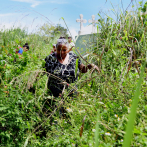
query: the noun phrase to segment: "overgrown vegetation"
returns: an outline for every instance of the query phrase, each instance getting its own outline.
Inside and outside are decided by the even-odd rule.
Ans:
[[[92,74],[90,70],[87,74],[81,74],[77,83],[79,95],[75,98],[67,97],[68,93],[66,90],[63,97],[56,98],[57,107],[52,111],[44,106],[46,101],[54,98],[47,94],[47,76],[41,76],[43,69],[45,57],[49,54],[52,46],[56,41],[58,37],[58,34],[53,37],[48,36],[48,40],[45,41],[43,37],[37,34],[27,34],[24,30],[16,29],[0,32],[0,106],[0,142],[1,146],[87,146],[95,146],[99,145],[101,147],[118,146],[122,146],[131,106],[133,99],[135,96],[136,87],[140,74],[140,68],[146,61],[147,52],[146,47],[147,36],[146,29],[146,20],[147,14],[140,14],[140,11],[145,12],[146,4],[144,6],[132,13],[127,12],[120,16],[119,22],[115,22],[110,16],[106,21],[101,18],[99,19],[98,28],[101,32],[95,36],[97,41],[93,43],[93,47],[90,51],[88,50],[89,55],[86,60],[99,66],[101,72],[99,75],[95,70]],[[143,80],[141,84],[140,96],[137,94],[139,98],[138,107],[137,107],[135,123],[133,130],[133,136],[131,142],[131,146],[139,147],[143,147],[147,146],[147,86],[146,71],[143,71]],[[15,50],[19,45],[23,45],[26,41],[29,43],[31,49],[27,52],[23,54],[22,58],[15,54]],[[66,110],[66,116],[61,117],[59,113],[59,109],[62,105]],[[37,82],[35,80],[36,75],[40,75]],[[83,59],[83,64],[87,64]],[[74,84],[69,85],[74,87]]]

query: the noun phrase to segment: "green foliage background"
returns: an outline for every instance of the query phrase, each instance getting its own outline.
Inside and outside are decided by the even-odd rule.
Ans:
[[[75,98],[69,98],[67,90],[63,96],[64,104],[62,104],[61,97],[55,99],[59,107],[63,107],[67,110],[66,117],[60,117],[58,109],[54,109],[51,113],[48,107],[44,112],[44,105],[46,100],[54,98],[47,94],[47,76],[41,76],[43,69],[45,57],[49,54],[53,44],[54,44],[59,36],[55,33],[54,37],[48,36],[46,41],[40,34],[28,34],[23,30],[18,29],[20,28],[0,32],[0,116],[0,142],[1,146],[70,146],[94,146],[96,142],[101,147],[118,146],[122,146],[130,109],[133,99],[140,73],[140,68],[146,61],[147,52],[146,47],[147,34],[146,31],[146,20],[147,14],[141,16],[140,11],[144,12],[144,6],[140,6],[133,14],[128,12],[119,16],[119,21],[114,23],[113,19],[109,17],[105,20],[101,18],[98,23],[98,29],[102,32],[95,35],[97,41],[93,43],[93,47],[86,52],[90,55],[86,58],[87,62],[96,64],[100,68],[101,72],[99,75],[97,72],[91,73],[91,71],[85,74],[81,74],[77,83],[79,95]],[[143,71],[143,80],[140,93],[135,124],[133,131],[133,137],[131,141],[131,146],[140,147],[147,147],[147,86],[146,71]],[[22,55],[21,59],[15,52],[16,48],[26,43],[27,41],[30,46],[30,50]],[[39,75],[37,82],[34,80]],[[84,59],[82,63],[87,64]],[[74,87],[74,83],[69,86]],[[81,130],[81,125],[83,128],[83,133]],[[52,123],[49,122],[52,118]]]

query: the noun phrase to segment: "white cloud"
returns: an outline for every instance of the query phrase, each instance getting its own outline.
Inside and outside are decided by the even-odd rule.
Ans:
[[[0,14],[0,18],[3,17],[13,16],[17,14],[18,13],[3,13],[5,14]]]
[[[41,25],[42,27],[42,24],[39,24],[39,22],[34,23],[30,25],[31,24],[26,24],[26,23],[22,21],[23,22],[16,22],[18,23],[12,22],[6,22],[0,23],[0,31],[8,30],[12,29],[17,28],[25,29],[28,33],[34,33],[38,32],[38,31]]]
[[[26,30],[30,33],[37,32],[40,26],[43,25],[44,21],[45,20],[41,20],[41,18],[36,17],[28,15],[28,13],[22,13],[24,14],[18,13],[9,13],[1,14],[0,12],[0,30],[3,30],[16,28],[18,27],[22,29],[24,28]]]
[[[37,6],[42,3],[42,1],[32,0],[11,0],[14,1],[21,2],[30,3],[31,4],[31,8],[32,6],[33,8]]]
[[[19,24],[17,24],[5,22],[6,23],[0,24],[0,30],[5,30],[19,27],[20,28],[25,28],[25,25]]]

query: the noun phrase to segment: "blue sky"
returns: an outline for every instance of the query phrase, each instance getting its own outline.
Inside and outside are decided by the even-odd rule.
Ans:
[[[80,28],[80,24],[76,22],[76,19],[78,19],[80,14],[83,14],[84,18],[88,21],[84,25],[85,34],[91,32],[91,25],[89,25],[88,20],[92,18],[90,17],[95,14],[95,19],[99,19],[98,15],[99,11],[102,16],[102,17],[106,17],[105,13],[116,20],[116,16],[112,13],[112,9],[116,9],[114,10],[118,12],[125,10],[128,6],[130,4],[131,0],[1,0],[0,17],[0,28],[9,28],[13,26],[15,27],[18,26],[24,27],[24,26],[28,28],[29,32],[33,32],[38,30],[40,26],[44,24],[44,23],[48,23],[52,25],[61,24],[62,26],[66,26],[61,18],[62,16],[65,20],[73,37],[77,34]],[[130,10],[134,8],[131,8],[132,4],[137,5],[140,0],[134,0],[131,4],[129,8],[127,9]]]

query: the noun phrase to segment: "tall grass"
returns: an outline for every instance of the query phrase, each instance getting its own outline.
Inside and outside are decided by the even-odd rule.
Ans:
[[[86,50],[90,55],[85,59],[80,58],[84,64],[93,63],[97,65],[100,69],[101,73],[99,75],[95,70],[94,72],[90,71],[85,74],[81,74],[77,82],[69,86],[77,85],[79,95],[75,98],[70,98],[66,89],[62,100],[60,97],[56,99],[57,106],[63,106],[66,111],[66,117],[60,117],[58,107],[49,112],[51,108],[45,105],[47,101],[54,98],[47,93],[47,83],[48,79],[46,75],[42,78],[41,74],[43,71],[44,59],[49,53],[52,46],[58,37],[56,35],[54,39],[48,38],[50,42],[45,42],[43,37],[38,34],[26,34],[22,31],[13,30],[9,31],[1,32],[2,38],[0,46],[0,72],[1,70],[0,79],[1,80],[0,87],[1,114],[0,117],[0,142],[2,146],[86,146],[121,146],[131,142],[131,146],[146,146],[146,128],[144,127],[147,123],[146,118],[147,110],[146,103],[146,79],[143,80],[143,76],[144,72],[140,70],[142,64],[146,58],[146,29],[145,20],[140,18],[141,17],[137,11],[133,14],[128,12],[120,17],[121,22],[116,22],[111,18],[107,19],[107,21],[102,18],[99,19],[98,28],[101,33],[94,35],[95,40],[92,42],[92,46],[90,50]],[[24,55],[22,59],[15,55],[15,49],[18,45],[22,45],[26,42],[28,42],[30,46],[30,51]],[[81,136],[79,136],[79,131],[81,127],[81,122],[85,115],[86,115]],[[127,132],[125,133],[127,121],[129,125],[134,124],[135,116],[136,111],[136,122],[133,129],[133,125],[131,127],[127,127]],[[132,129],[134,132],[134,136],[131,141],[131,134],[126,140],[126,136],[132,133]],[[131,111],[129,115],[129,122],[127,118],[131,104],[132,104]],[[33,79],[39,74],[37,82]],[[139,84],[137,84],[137,80],[140,74]],[[141,96],[138,102],[139,92]],[[134,95],[133,103],[131,102]],[[143,85],[141,88],[141,80]],[[136,91],[136,84],[138,87]],[[32,89],[28,90],[30,86]],[[17,58],[16,62],[13,61]],[[124,135],[125,137],[123,142]]]
[[[100,111],[98,109],[97,116],[96,126],[95,137],[95,147],[98,147],[99,145],[99,121],[100,115]]]
[[[136,86],[136,90],[134,94],[133,102],[130,110],[130,114],[129,114],[127,126],[126,131],[124,138],[124,140],[123,147],[129,147],[131,143],[133,131],[134,125],[136,118],[137,109],[139,100],[139,97],[141,92],[141,88],[142,82],[144,78],[144,64],[143,67],[142,66],[140,77],[138,82]]]

